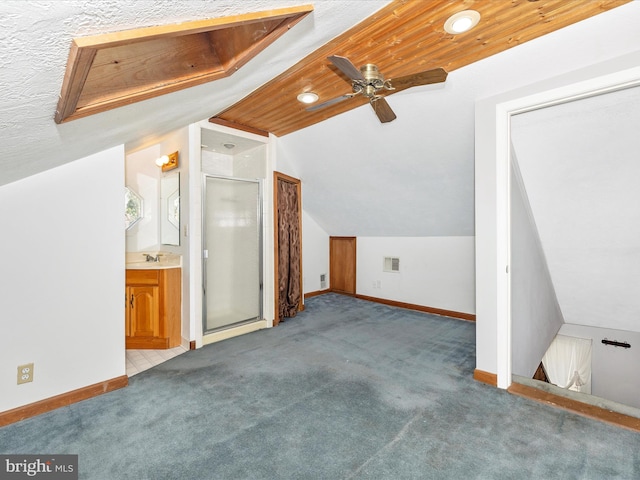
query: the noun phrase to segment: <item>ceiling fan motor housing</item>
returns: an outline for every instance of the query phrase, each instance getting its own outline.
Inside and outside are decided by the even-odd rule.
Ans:
[[[363,94],[368,97],[374,96],[377,90],[381,89],[385,83],[383,75],[380,72],[375,64],[366,64],[359,68],[366,82],[363,86]]]

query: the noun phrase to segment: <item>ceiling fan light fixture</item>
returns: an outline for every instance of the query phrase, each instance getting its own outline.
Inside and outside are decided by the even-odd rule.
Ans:
[[[317,94],[312,92],[303,92],[297,96],[297,100],[302,103],[308,104],[315,103],[318,99],[319,98]]]
[[[466,10],[457,13],[448,18],[444,24],[444,28],[447,33],[454,34],[459,34],[470,30],[478,24],[480,19],[480,13],[474,10]]]

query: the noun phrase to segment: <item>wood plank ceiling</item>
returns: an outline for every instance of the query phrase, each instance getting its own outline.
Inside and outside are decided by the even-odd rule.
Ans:
[[[130,30],[73,39],[55,118],[57,123],[82,117],[229,76],[282,35],[314,9],[311,5],[307,5],[242,15]]]
[[[355,97],[310,113],[295,99],[301,92],[313,92],[319,95],[320,103],[351,92],[351,81],[326,59],[330,55],[346,56],[358,67],[367,63],[375,63],[387,79],[441,67],[450,72],[556,30],[624,4],[631,0],[594,0],[584,1],[562,0],[465,0],[461,1],[441,0],[394,0],[390,4],[314,52],[286,71],[232,106],[212,117],[209,121],[230,125],[249,130],[268,132],[281,136],[317,123],[366,103],[367,98]],[[453,14],[466,9],[477,10],[482,15],[479,24],[469,32],[453,35],[444,31],[445,21]],[[391,92],[381,93],[387,97]]]

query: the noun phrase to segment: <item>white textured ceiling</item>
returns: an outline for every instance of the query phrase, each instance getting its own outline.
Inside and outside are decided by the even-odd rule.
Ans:
[[[153,144],[162,135],[215,114],[242,98],[316,49],[374,12],[388,2],[380,0],[324,0],[312,2],[301,0],[160,0],[156,1],[140,0],[58,0],[44,1],[4,0],[0,5],[0,136],[3,145],[0,160],[0,185],[4,184],[123,143],[135,148]],[[72,38],[148,26],[170,24],[199,19],[214,18],[304,4],[313,3],[315,11],[230,77],[203,85],[59,125],[53,121]]]
[[[640,332],[640,163],[638,135],[640,124],[640,86],[518,115],[512,120],[512,139],[523,181],[556,293],[565,321],[570,323]]]

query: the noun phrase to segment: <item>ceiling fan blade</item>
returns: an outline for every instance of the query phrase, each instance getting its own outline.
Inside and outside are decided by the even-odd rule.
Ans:
[[[318,110],[326,107],[340,102],[347,99],[351,98],[356,95],[353,93],[349,93],[351,94],[346,94],[332,99],[319,104],[308,107],[305,110],[310,112]]]
[[[392,93],[416,86],[438,83],[444,82],[446,79],[448,74],[443,68],[438,68],[429,70],[396,78],[390,80],[391,85],[394,89],[389,93]]]
[[[337,56],[338,55],[333,55],[328,57],[329,60],[349,78],[354,81],[365,81],[364,77],[360,71],[350,60],[345,57]]]
[[[397,118],[395,114],[385,99],[381,97],[373,98],[370,102],[374,110],[380,121],[380,122],[385,123],[393,121]]]

